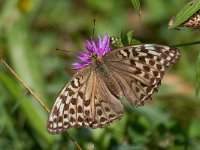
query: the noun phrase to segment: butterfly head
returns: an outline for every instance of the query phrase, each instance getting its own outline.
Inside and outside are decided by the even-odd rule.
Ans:
[[[97,53],[95,52],[91,52],[90,54],[90,58],[91,62],[92,62],[98,59],[99,58]]]
[[[82,51],[76,57],[83,61],[81,62],[77,62],[72,64],[76,67],[72,68],[75,70],[79,70],[85,67],[86,66],[90,65],[94,60],[101,59],[102,57],[103,56],[110,51],[110,37],[106,34],[105,33],[103,38],[101,38],[99,34],[98,36],[98,40],[96,43],[91,36],[91,41],[87,40],[85,41],[85,45],[87,50],[86,52]]]

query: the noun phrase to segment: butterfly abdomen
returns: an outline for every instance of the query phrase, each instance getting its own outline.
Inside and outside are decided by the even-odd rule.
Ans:
[[[103,60],[96,60],[93,65],[94,67],[94,69],[97,75],[98,76],[104,80],[111,93],[117,98],[119,99],[122,95],[122,92],[120,86],[117,81],[113,76],[113,75],[106,65],[105,64]]]

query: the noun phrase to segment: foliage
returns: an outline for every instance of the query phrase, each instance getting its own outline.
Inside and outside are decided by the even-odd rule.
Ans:
[[[139,40],[143,43],[155,43],[169,45],[173,45],[182,44],[181,51],[182,56],[180,62],[169,70],[166,74],[159,91],[145,106],[137,108],[132,107],[124,100],[126,113],[121,120],[106,128],[100,129],[69,129],[68,131],[79,144],[85,149],[125,149],[141,149],[154,150],[161,149],[176,150],[185,149],[192,150],[200,149],[200,134],[199,130],[200,122],[200,118],[199,101],[196,102],[195,89],[199,90],[199,86],[194,85],[199,82],[199,56],[199,45],[184,46],[183,43],[188,43],[196,41],[200,38],[198,31],[190,31],[186,30],[180,31],[167,29],[167,22],[175,14],[187,3],[187,0],[172,0],[164,1],[158,0],[144,1],[140,1],[140,8],[138,4],[135,11],[133,7],[133,1],[119,1],[111,0],[102,2],[101,0],[89,0],[83,1],[61,0],[57,1],[53,0],[44,1],[38,0],[0,0],[0,57],[7,61],[23,80],[43,101],[49,108],[53,105],[54,101],[60,90],[75,72],[71,68],[71,63],[76,61],[74,56],[85,46],[81,43],[86,39],[90,38],[94,27],[93,20],[96,19],[95,34],[95,38],[98,32],[102,35],[106,32],[110,35],[115,36],[121,36],[122,31],[134,31],[134,41],[130,41],[133,32],[129,32],[128,36],[122,36],[121,43],[132,43],[136,44]],[[15,149],[19,150],[24,149],[49,149],[56,150],[75,149],[74,145],[70,139],[65,134],[55,135],[49,135],[46,131],[46,122],[48,114],[43,109],[32,97],[14,78],[4,66],[0,63],[0,149],[6,150]],[[56,48],[69,50],[67,54],[60,51],[56,51]],[[193,14],[192,9],[191,12],[186,11],[188,16]],[[141,17],[136,13],[141,11]],[[182,21],[187,18],[180,17]]]

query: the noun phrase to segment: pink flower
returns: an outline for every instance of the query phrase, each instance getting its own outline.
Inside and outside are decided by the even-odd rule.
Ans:
[[[81,60],[82,60],[82,62],[78,62],[71,64],[76,67],[72,68],[75,70],[79,70],[85,67],[86,66],[91,64],[92,60],[91,54],[94,53],[96,53],[98,58],[100,58],[110,51],[110,37],[106,34],[105,33],[103,38],[101,38],[99,34],[98,37],[98,41],[96,42],[94,41],[92,37],[91,36],[91,41],[87,40],[85,42],[85,47],[87,48],[87,52],[81,51],[77,57],[78,58]]]

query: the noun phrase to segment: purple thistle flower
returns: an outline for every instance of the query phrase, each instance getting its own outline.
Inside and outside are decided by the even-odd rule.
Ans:
[[[82,62],[78,62],[71,64],[75,67],[72,69],[77,70],[79,70],[83,68],[88,65],[90,65],[92,61],[91,54],[92,53],[96,53],[98,58],[100,58],[110,51],[110,37],[105,33],[103,38],[100,37],[100,35],[98,35],[98,40],[96,43],[91,36],[91,41],[87,40],[85,42],[85,46],[87,50],[87,52],[81,51],[77,57],[78,58],[81,60],[82,60]]]

